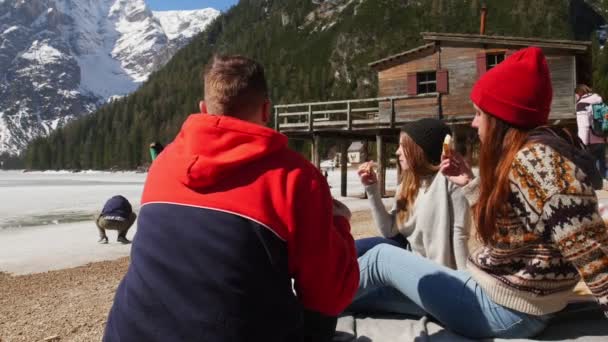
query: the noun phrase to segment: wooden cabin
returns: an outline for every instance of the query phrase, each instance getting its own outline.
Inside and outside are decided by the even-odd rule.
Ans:
[[[574,90],[577,83],[588,83],[591,76],[590,42],[509,37],[463,34],[424,32],[421,37],[428,43],[419,47],[370,63],[369,66],[378,72],[378,97],[385,97],[407,95],[414,97],[395,101],[396,121],[432,116],[439,117],[450,123],[469,123],[473,113],[469,95],[473,85],[480,76],[501,62],[516,50],[530,46],[540,47],[545,54],[551,73],[554,93],[550,121],[574,119],[575,105]],[[391,108],[385,104],[380,109],[380,118],[390,116]]]
[[[387,141],[396,141],[400,124],[425,117],[434,117],[442,119],[452,127],[456,148],[470,158],[476,133],[470,126],[474,112],[469,96],[473,85],[480,76],[501,62],[510,54],[522,48],[533,46],[541,48],[545,54],[551,73],[554,93],[550,118],[550,124],[571,125],[575,123],[575,104],[574,89],[578,83],[591,83],[591,42],[466,34],[423,32],[422,37],[426,44],[370,63],[369,67],[378,72],[378,98],[279,105],[275,106],[275,129],[293,138],[310,139],[313,145],[311,159],[318,167],[320,162],[318,145],[322,137],[342,138],[341,153],[342,184],[341,189],[342,196],[346,196],[346,159],[349,142],[355,140],[376,140],[380,188],[384,194],[385,155],[385,145]]]

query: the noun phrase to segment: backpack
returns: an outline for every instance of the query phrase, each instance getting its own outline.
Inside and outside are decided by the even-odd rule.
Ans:
[[[593,134],[599,137],[608,137],[608,106],[604,102],[600,103],[591,105],[590,126],[591,130]]]
[[[570,160],[586,174],[593,188],[597,190],[603,188],[603,178],[600,174],[596,164],[596,158],[591,155],[579,137],[566,128],[560,127],[542,126],[534,129],[530,134],[530,142],[539,142],[555,149],[564,157]]]

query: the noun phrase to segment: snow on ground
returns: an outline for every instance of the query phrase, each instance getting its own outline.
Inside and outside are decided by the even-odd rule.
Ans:
[[[364,189],[360,182],[355,170],[349,170],[347,177],[347,197],[340,197],[340,170],[337,168],[332,171],[328,171],[328,182],[331,188],[331,192],[334,198],[338,199],[347,205],[351,211],[369,210],[369,204],[367,199],[360,198],[364,195]],[[395,189],[397,182],[396,169],[387,169],[386,178],[386,189],[391,190]],[[392,205],[392,198],[385,198],[384,203],[388,205]]]
[[[92,93],[101,97],[105,100],[109,100],[111,96],[118,94],[126,94],[132,92],[138,88],[140,83],[135,81],[124,71],[120,61],[115,59],[110,55],[105,53],[82,55],[76,57],[81,71],[81,81],[79,90],[84,93]]]
[[[109,244],[103,245],[97,243],[97,229],[93,220],[74,223],[40,226],[24,229],[0,229],[0,272],[5,272],[17,275],[37,273],[74,267],[84,265],[88,263],[115,259],[130,255],[130,245],[123,245],[116,242],[116,231],[108,231]],[[136,223],[129,231],[127,237],[131,239],[136,230]]]
[[[0,271],[18,274],[26,274],[77,266],[92,262],[113,259],[129,255],[130,246],[116,243],[116,232],[112,231],[108,233],[110,245],[97,244],[97,229],[93,219],[108,198],[116,194],[122,194],[132,202],[134,210],[138,211],[145,175],[132,172],[118,173],[94,172],[73,173],[67,172],[37,172],[25,173],[17,171],[0,171],[0,197],[3,201],[0,205]],[[136,230],[136,224],[128,233],[130,239]]]
[[[0,206],[0,231],[4,228],[14,228],[63,223],[88,220],[100,210],[106,199],[116,194],[121,194],[130,200],[135,210],[138,210],[144,180],[146,175],[132,172],[118,173],[107,173],[33,172],[25,173],[17,171],[0,171],[0,196],[3,200]]]
[[[32,43],[32,45],[29,50],[21,55],[22,58],[30,60],[35,61],[40,65],[49,64],[54,63],[66,56],[58,50],[51,46],[46,42],[42,42],[37,40]]]
[[[78,266],[93,262],[113,259],[129,255],[131,245],[123,245],[116,242],[116,231],[107,232],[111,244],[101,245],[97,243],[98,236],[94,218],[109,197],[120,194],[129,199],[135,211],[139,211],[139,205],[146,173],[86,171],[78,173],[63,171],[31,172],[26,173],[19,171],[0,171],[0,271],[16,274],[27,274]],[[349,197],[340,198],[340,172],[338,168],[328,172],[328,180],[333,196],[343,202],[353,211],[368,210],[368,200],[360,198],[363,194],[363,189],[355,170],[349,170],[347,180]],[[396,187],[396,170],[388,169],[386,177],[387,191]],[[608,205],[608,191],[597,191],[602,206]],[[136,231],[135,224],[127,235],[131,239]],[[385,205],[392,205],[393,198],[384,198]]]
[[[107,232],[111,244],[101,245],[96,242],[98,238],[94,217],[101,209],[105,201],[113,195],[120,194],[129,199],[135,211],[139,211],[139,203],[146,174],[131,172],[122,172],[116,173],[93,171],[74,173],[65,171],[29,172],[13,171],[0,171],[0,197],[2,201],[0,205],[0,271],[16,274],[27,274],[78,266],[93,262],[113,259],[129,255],[131,246],[116,243],[116,231]],[[328,180],[333,195],[345,203],[353,211],[364,210],[368,208],[367,200],[354,197],[339,198],[340,186],[340,171],[336,169],[328,172]],[[354,170],[348,172],[348,186],[349,196],[362,196],[363,189]],[[387,170],[387,189],[394,188],[396,181],[395,170]],[[136,225],[128,232],[128,238],[132,238],[136,230]],[[388,198],[384,202],[392,204],[392,199]]]

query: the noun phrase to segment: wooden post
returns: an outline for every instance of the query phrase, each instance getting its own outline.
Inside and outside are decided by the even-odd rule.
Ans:
[[[390,101],[391,106],[390,121],[390,128],[394,128],[395,127],[395,123],[396,117],[395,119],[396,114],[395,107],[395,101],[392,97]]]
[[[396,168],[397,171],[396,174],[397,179],[396,180],[396,184],[399,184],[401,180],[401,175],[403,171],[399,162],[398,158],[397,157]]]
[[[473,166],[473,156],[475,145],[476,147],[477,136],[476,132],[472,129],[467,129],[466,131],[465,129],[466,135],[465,134],[466,144],[466,148],[464,157],[471,167]]]
[[[437,113],[438,119],[442,120],[443,118],[442,98],[442,94],[438,94],[437,97]]]
[[[352,130],[352,110],[350,101],[348,102],[347,103],[347,128],[349,131]]]
[[[377,173],[378,181],[379,188],[381,196],[384,196],[386,192],[385,181],[386,169],[385,156],[384,152],[385,148],[384,142],[384,138],[381,134],[376,136],[376,141],[378,165]]]
[[[460,125],[455,125],[455,124],[451,127],[452,131],[452,145],[456,151],[465,158],[470,157],[469,141],[468,132],[467,128]]]
[[[313,135],[313,139],[312,144],[313,142],[312,155],[312,162],[316,167],[320,169],[320,141],[320,137],[318,134],[314,134],[316,135]]]
[[[279,127],[278,108],[275,107],[274,110],[274,121],[275,130],[278,131],[279,131]]]
[[[370,161],[370,157],[368,156],[370,155],[369,150],[369,142],[366,138],[366,140],[364,140],[365,158],[364,160],[365,162],[369,162]],[[367,193],[364,188],[363,196],[362,199],[366,199],[368,198]]]
[[[308,108],[308,117],[309,131],[312,132],[313,130],[313,120],[312,109],[312,105],[309,105]]]
[[[348,156],[348,152],[349,140],[341,140],[340,147],[340,173],[341,171],[340,193],[342,197],[347,197],[347,172]]]

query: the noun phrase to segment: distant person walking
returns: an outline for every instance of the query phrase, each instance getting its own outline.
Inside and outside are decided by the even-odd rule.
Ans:
[[[100,215],[97,217],[96,222],[99,232],[100,238],[98,242],[104,244],[108,244],[108,238],[106,234],[106,230],[117,230],[118,232],[117,242],[127,244],[131,242],[126,236],[128,231],[133,224],[136,218],[136,214],[132,211],[132,207],[129,201],[123,196],[118,195],[110,198],[105,204]]]
[[[240,56],[217,56],[211,60],[204,73],[204,102],[200,102],[201,113],[190,115],[173,141],[154,162],[145,182],[136,238],[133,244],[129,269],[117,290],[106,327],[104,342],[163,341],[263,341],[268,342],[307,341],[316,342],[331,341],[335,332],[337,316],[349,304],[357,289],[359,273],[353,239],[350,233],[350,212],[344,205],[332,199],[326,180],[318,169],[296,152],[289,149],[287,137],[267,127],[270,105],[263,66],[253,60]]]
[[[576,115],[578,131],[578,136],[587,147],[588,151],[596,158],[601,176],[604,178],[606,177],[606,138],[598,136],[592,133],[591,126],[592,108],[594,104],[599,104],[603,103],[602,97],[592,91],[590,87],[584,84],[580,84],[575,88],[576,106]]]

